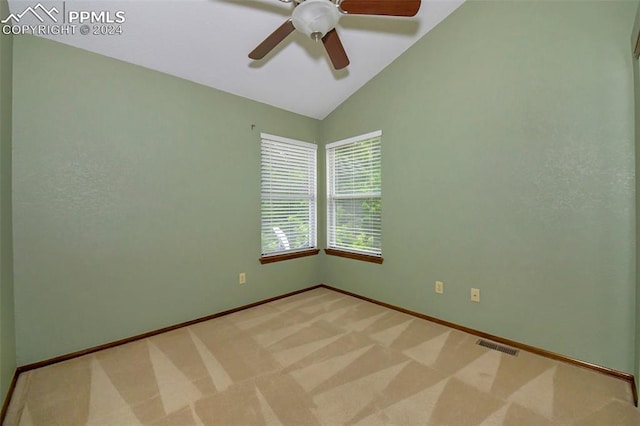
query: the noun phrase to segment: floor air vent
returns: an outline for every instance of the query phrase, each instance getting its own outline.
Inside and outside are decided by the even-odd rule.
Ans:
[[[502,352],[514,356],[518,356],[519,350],[509,347],[494,343],[483,339],[479,339],[476,344],[484,347]]]

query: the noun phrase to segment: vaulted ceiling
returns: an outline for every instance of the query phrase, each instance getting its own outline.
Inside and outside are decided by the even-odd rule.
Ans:
[[[75,25],[74,34],[38,34],[46,38],[169,74],[310,117],[322,119],[461,5],[465,0],[423,0],[419,13],[412,18],[348,15],[342,17],[337,28],[351,63],[346,69],[339,71],[333,69],[322,45],[296,31],[261,61],[252,61],[247,54],[288,18],[293,10],[293,4],[274,0],[172,0],[86,1],[55,1],[41,0],[42,10],[48,10],[56,21],[40,12],[43,23],[32,13],[24,13],[29,7],[36,8],[39,1],[9,0],[10,10],[15,15],[23,14],[18,25],[45,24],[49,26]],[[116,12],[125,19],[121,24],[121,34],[97,35],[92,31],[104,29],[100,23],[88,23],[91,31],[85,35],[80,32],[81,24],[69,12],[108,12],[102,18],[116,20]]]

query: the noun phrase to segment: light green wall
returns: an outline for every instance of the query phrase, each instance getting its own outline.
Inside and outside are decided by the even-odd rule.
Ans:
[[[165,326],[322,282],[487,332],[621,370],[634,372],[635,330],[634,143],[632,67],[627,45],[637,2],[468,2],[340,107],[322,123],[115,60],[25,35],[14,40],[14,204],[16,323],[18,364],[22,365]],[[259,131],[301,139],[330,141],[378,129],[383,129],[384,265],[376,265],[322,255],[263,266],[259,265]],[[480,305],[467,301],[472,285],[483,291]],[[433,281],[445,280],[445,295],[435,297]],[[319,237],[324,241],[324,205],[321,201]],[[247,272],[248,284],[237,285],[237,272]],[[324,192],[324,174],[320,172],[319,193]],[[323,150],[318,165],[324,170]]]
[[[640,195],[637,190],[640,186],[640,176],[637,171],[640,170],[640,67],[637,59],[633,59],[634,88],[635,96],[635,159],[636,181],[636,298],[636,322],[635,345],[635,368],[634,373],[638,390],[640,391],[640,313],[640,304]],[[640,29],[640,2],[639,0],[636,14],[635,23],[632,33],[631,42],[631,50],[634,51]]]
[[[14,206],[17,353],[19,366],[192,319],[319,283],[314,257],[261,266],[258,261],[260,254],[260,131],[313,142],[318,136],[320,121],[314,120],[91,53],[30,36],[15,37],[14,74]],[[247,285],[238,285],[238,272],[247,272]]]
[[[635,296],[636,306],[635,361],[635,369],[634,373],[636,378],[636,384],[640,392],[640,388],[640,352],[640,257],[640,197],[636,191],[636,298]],[[636,174],[636,188],[640,188],[640,177],[637,172],[640,168],[640,72],[638,60],[634,60],[634,75],[635,97],[635,118],[636,122],[635,131],[635,152]]]
[[[323,282],[479,330],[627,372],[633,372],[635,331],[634,130],[632,67],[628,46],[637,2],[538,2],[472,1],[466,3],[323,121],[323,141],[328,142],[378,129],[383,129],[383,266],[327,256],[322,257]],[[481,304],[469,302],[470,287],[481,289]],[[433,290],[435,280],[445,281],[445,295],[436,295]]]
[[[13,41],[11,36],[1,35],[0,40],[0,401],[3,401],[12,378],[16,367],[13,279],[12,212],[11,178],[12,172],[12,74]],[[0,0],[0,16],[8,16],[8,6],[6,0]]]

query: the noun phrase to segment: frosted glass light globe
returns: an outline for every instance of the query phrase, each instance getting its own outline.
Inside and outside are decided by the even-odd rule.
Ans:
[[[328,0],[306,0],[295,8],[292,14],[292,22],[295,28],[315,40],[319,40],[336,26],[341,15],[336,5]]]

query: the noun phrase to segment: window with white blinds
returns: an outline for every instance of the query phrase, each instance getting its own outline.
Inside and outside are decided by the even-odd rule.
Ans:
[[[381,210],[382,192],[381,179],[381,131],[371,133],[326,145],[327,177],[327,228],[328,248],[382,257],[381,242],[382,231]]]
[[[261,152],[261,234],[262,255],[267,256],[316,248],[316,229],[317,145],[262,133]]]

